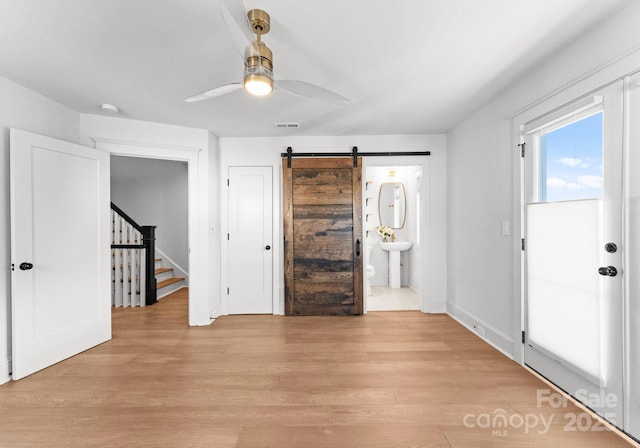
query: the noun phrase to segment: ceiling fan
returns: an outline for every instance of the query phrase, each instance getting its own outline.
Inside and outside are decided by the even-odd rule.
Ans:
[[[220,0],[222,15],[228,30],[243,58],[245,67],[243,81],[225,84],[191,97],[184,99],[185,102],[196,102],[221,96],[243,88],[249,93],[256,96],[265,96],[271,94],[274,89],[279,89],[301,97],[310,98],[337,104],[347,104],[349,100],[334,92],[319,86],[302,81],[274,79],[273,72],[273,59],[272,52],[262,41],[262,36],[270,31],[270,17],[265,11],[258,9],[252,9],[247,13],[241,0]]]

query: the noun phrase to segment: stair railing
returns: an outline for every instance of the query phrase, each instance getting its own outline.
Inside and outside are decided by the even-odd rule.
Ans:
[[[112,305],[117,307],[142,306],[151,305],[157,303],[157,285],[155,275],[155,232],[156,226],[141,226],[111,201],[112,229]]]

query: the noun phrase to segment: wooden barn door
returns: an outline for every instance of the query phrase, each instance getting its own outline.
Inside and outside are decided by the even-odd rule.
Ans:
[[[289,168],[287,159],[283,159],[284,205],[285,293],[285,315],[345,315],[362,314],[362,273],[363,245],[361,227],[361,191],[361,158],[354,168],[353,158],[293,158]]]

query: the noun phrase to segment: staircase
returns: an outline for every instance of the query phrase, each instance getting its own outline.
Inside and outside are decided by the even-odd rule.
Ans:
[[[130,307],[151,305],[157,302],[156,281],[153,272],[153,255],[155,251],[155,226],[141,226],[112,202],[111,207],[111,231],[112,235],[111,248],[112,272],[112,305],[116,307]]]
[[[186,283],[186,278],[183,276],[176,276],[174,267],[166,267],[165,264],[171,264],[163,259],[164,258],[157,257],[155,259],[155,274],[157,282],[157,295],[159,299],[168,295],[177,290],[187,286]]]

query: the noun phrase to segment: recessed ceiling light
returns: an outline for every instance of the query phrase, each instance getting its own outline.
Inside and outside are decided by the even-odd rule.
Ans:
[[[118,106],[111,104],[107,103],[103,103],[102,105],[101,103],[101,109],[105,112],[116,114],[119,113],[120,110]]]

